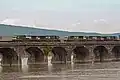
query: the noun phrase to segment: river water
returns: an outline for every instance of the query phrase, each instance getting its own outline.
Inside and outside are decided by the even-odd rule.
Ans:
[[[31,64],[27,66],[23,66],[22,69],[20,66],[14,65],[11,67],[9,65],[3,66],[0,67],[0,80],[120,80],[120,62],[106,62],[102,63],[94,63],[93,65],[89,63],[87,64],[77,64],[79,63],[73,64],[53,64],[49,66],[46,64]]]

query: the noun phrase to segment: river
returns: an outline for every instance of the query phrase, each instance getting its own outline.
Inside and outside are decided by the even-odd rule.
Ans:
[[[12,65],[12,67],[8,66],[9,65],[3,66],[1,66],[0,69],[0,80],[120,80],[120,62],[105,62],[103,63],[94,63],[93,65],[89,63],[87,64],[77,64],[79,63],[73,64],[53,64],[49,66],[46,64],[31,64],[27,66],[24,66],[22,69],[20,66],[16,65]]]

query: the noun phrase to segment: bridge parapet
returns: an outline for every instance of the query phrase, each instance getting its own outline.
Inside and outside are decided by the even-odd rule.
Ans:
[[[0,42],[0,46],[17,46],[15,45],[20,46],[25,46],[25,45],[29,46],[33,45],[34,46],[42,46],[43,44],[43,47],[45,43],[46,44],[50,46],[61,46],[74,45],[120,45],[120,41],[82,41],[78,42],[72,41],[74,42],[67,42],[63,43],[59,42]]]

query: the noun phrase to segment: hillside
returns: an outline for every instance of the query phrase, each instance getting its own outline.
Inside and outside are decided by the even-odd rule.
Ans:
[[[26,35],[41,36],[49,35],[64,36],[97,36],[102,35],[107,36],[110,34],[106,34],[92,33],[78,32],[70,32],[66,31],[52,30],[44,29],[36,28],[19,26],[10,25],[0,24],[0,36],[6,36],[21,35]]]

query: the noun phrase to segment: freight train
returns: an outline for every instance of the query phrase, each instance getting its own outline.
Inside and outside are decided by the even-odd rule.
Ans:
[[[120,40],[120,37],[115,35],[113,36],[54,36],[56,35],[48,36],[32,36],[28,35],[30,36],[22,35],[19,35],[15,36],[11,36],[13,37],[9,36],[2,36],[0,37],[0,41],[62,41],[60,40],[69,41],[115,41]]]

